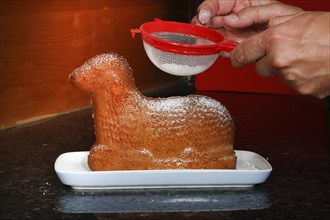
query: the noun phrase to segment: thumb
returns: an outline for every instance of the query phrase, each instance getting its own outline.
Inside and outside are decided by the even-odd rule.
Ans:
[[[231,53],[230,56],[233,66],[237,67],[241,67],[249,63],[253,63],[266,55],[267,51],[267,46],[268,44],[266,36],[267,36],[267,30],[262,32],[261,32],[243,41],[238,45],[236,47]]]

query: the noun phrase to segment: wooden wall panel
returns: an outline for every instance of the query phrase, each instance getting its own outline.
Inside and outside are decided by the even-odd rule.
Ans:
[[[58,0],[51,0],[47,1],[41,0],[28,1],[12,0],[1,0],[0,5],[0,63],[1,85],[1,105],[0,118],[1,128],[9,127],[14,125],[83,107],[89,104],[87,96],[73,88],[68,81],[68,75],[89,58],[101,53],[113,51],[123,55],[131,64],[138,87],[142,90],[149,90],[169,85],[182,79],[161,72],[151,64],[144,51],[140,37],[131,38],[130,29],[137,28],[143,23],[151,20],[156,17],[166,20],[186,21],[188,10],[187,1],[163,0],[96,0],[82,1],[68,0],[64,1]]]

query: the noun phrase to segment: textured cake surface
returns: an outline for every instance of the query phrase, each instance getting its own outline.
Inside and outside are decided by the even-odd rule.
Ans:
[[[236,169],[236,157],[233,149],[234,137],[234,123],[227,109],[220,102],[205,96],[194,95],[163,98],[152,98],[142,95],[135,86],[131,70],[126,60],[122,57],[114,53],[110,53],[97,56],[89,60],[70,75],[71,83],[89,94],[93,105],[96,140],[89,153],[88,162],[90,169],[95,171],[106,170],[136,170],[159,169]]]

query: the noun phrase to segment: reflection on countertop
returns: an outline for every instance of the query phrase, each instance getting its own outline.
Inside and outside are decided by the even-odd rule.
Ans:
[[[72,194],[68,195],[59,196],[56,208],[58,211],[66,213],[139,213],[162,212],[195,212],[218,211],[252,210],[267,208],[272,204],[265,190],[259,187],[249,187],[247,188],[213,188],[199,189],[195,188],[189,189],[151,189],[117,190],[75,190]]]

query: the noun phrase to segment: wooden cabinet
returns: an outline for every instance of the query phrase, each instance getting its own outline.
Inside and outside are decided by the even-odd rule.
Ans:
[[[140,37],[131,38],[130,28],[137,28],[143,23],[152,20],[156,17],[166,20],[188,21],[188,1],[164,0],[65,0],[37,0],[31,1],[9,0],[1,0],[0,5],[0,63],[1,85],[1,124],[2,128],[74,110],[89,105],[88,97],[71,86],[68,81],[68,75],[88,59],[100,53],[116,52],[122,55],[128,60],[132,67],[137,85],[142,90],[150,90],[170,85],[182,79],[160,72],[148,59],[144,51]]]

